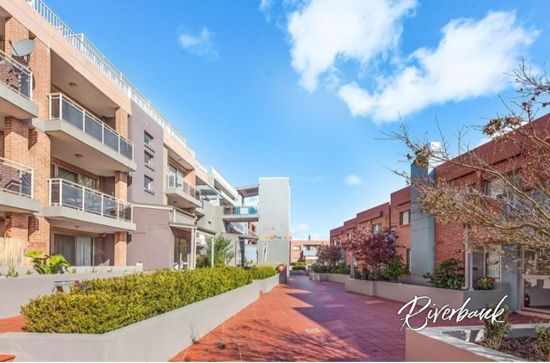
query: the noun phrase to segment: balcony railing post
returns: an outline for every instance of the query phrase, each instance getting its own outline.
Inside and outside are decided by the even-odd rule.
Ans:
[[[116,219],[120,219],[120,201],[118,200],[116,200]]]
[[[86,132],[86,112],[84,111],[82,111],[82,131],[85,132]]]
[[[82,200],[81,205],[82,211],[85,211],[85,203],[86,191],[84,187],[82,187],[81,190],[81,198]]]
[[[57,180],[59,187],[59,198],[58,205],[62,206],[63,204],[63,192],[62,179],[57,179]]]
[[[100,204],[101,208],[100,215],[103,216],[104,214],[104,197],[102,194],[100,197]]]

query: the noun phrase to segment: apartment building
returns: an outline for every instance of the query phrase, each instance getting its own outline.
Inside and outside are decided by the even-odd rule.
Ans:
[[[409,187],[407,187],[395,192],[391,194],[391,201],[357,213],[355,217],[349,220],[345,221],[343,225],[330,231],[330,244],[340,246],[345,245],[345,241],[351,239],[354,232],[359,228],[366,228],[374,234],[379,233],[384,230],[393,230],[395,234],[398,253],[401,255],[403,262],[409,262],[409,257],[410,233],[409,229],[410,217],[410,201],[408,197]],[[351,263],[351,256],[349,252],[346,252],[346,264]]]
[[[465,267],[465,289],[473,290],[475,281],[482,276],[489,276],[495,279],[498,288],[508,295],[507,303],[511,309],[550,314],[550,277],[545,270],[537,267],[537,260],[533,252],[510,246],[503,246],[501,251],[484,248],[466,248],[469,243],[467,229],[463,225],[442,223],[432,215],[422,211],[418,202],[418,191],[413,187],[406,187],[390,194],[390,204],[378,206],[363,212],[330,232],[331,244],[339,245],[347,238],[351,238],[351,234],[360,223],[360,215],[378,215],[377,223],[390,226],[396,232],[398,250],[409,267],[410,275],[407,279],[412,283],[425,284],[424,274],[433,272],[436,265],[449,258],[455,258],[462,261]],[[452,163],[445,163],[425,168],[411,165],[411,178],[437,178],[461,185],[465,185],[495,196],[499,189],[498,181],[467,168],[459,167]],[[521,166],[528,163],[528,144],[521,148],[511,142],[488,142],[457,158],[463,158],[472,153],[498,168],[503,173],[521,171]],[[550,115],[546,115],[530,123],[530,127],[535,128],[543,139],[550,129]],[[385,219],[380,217],[389,209],[389,224],[385,224]]]
[[[295,263],[299,261],[303,261],[307,265],[317,262],[319,256],[320,248],[323,246],[329,245],[329,240],[312,240],[310,237],[306,240],[291,240],[291,263]]]
[[[194,268],[197,255],[204,252],[206,244],[217,234],[227,235],[235,241],[236,252],[235,264],[244,264],[248,257],[263,263],[289,263],[288,244],[286,256],[273,241],[289,240],[290,186],[288,178],[260,178],[258,184],[245,188],[235,188],[215,169],[202,167],[182,134],[156,109],[85,35],[73,31],[41,0],[0,0],[0,173],[0,231],[3,235],[0,246],[0,264],[18,265],[26,263],[21,254],[30,250],[63,254],[74,266],[143,264],[146,269],[171,267]],[[259,243],[262,253],[259,258],[256,250]]]

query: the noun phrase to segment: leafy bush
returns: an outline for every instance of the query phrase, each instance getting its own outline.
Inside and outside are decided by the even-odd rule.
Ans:
[[[310,267],[313,272],[318,273],[324,273],[328,272],[328,266],[318,263],[315,263],[310,266]]]
[[[271,266],[254,266],[256,267],[247,268],[247,270],[251,275],[252,279],[256,279],[259,280],[268,278],[277,274],[277,272],[275,268]]]
[[[407,272],[406,266],[403,263],[399,255],[390,260],[386,267],[381,271],[380,275],[381,279],[388,281],[397,281],[399,277]]]
[[[318,262],[324,265],[328,265],[329,267],[333,267],[341,261],[342,257],[342,249],[340,246],[332,245],[322,245],[319,247]]]
[[[483,320],[485,328],[483,341],[485,345],[494,350],[498,350],[505,336],[507,335],[511,328],[511,326],[508,322],[508,318],[510,311],[507,306],[503,306],[504,312],[499,316],[498,320],[503,321],[501,322],[496,321],[494,322],[489,318]],[[495,309],[496,305],[492,304],[487,306],[487,308]]]
[[[550,361],[550,327],[546,327],[542,325],[536,325],[536,337],[537,347],[540,352],[544,355],[546,361]]]
[[[459,260],[454,258],[450,258],[443,261],[436,267],[433,275],[429,273],[425,274],[424,278],[428,279],[430,283],[436,287],[440,288],[453,289],[460,289],[464,284],[464,279],[463,268]]]
[[[478,279],[476,285],[477,285],[477,289],[482,290],[492,290],[494,286],[495,282],[495,279],[491,277],[487,276],[483,276],[479,278]]]
[[[252,274],[241,268],[222,267],[180,271],[163,270],[148,274],[136,274],[113,278],[89,280],[71,288],[71,292],[67,294],[61,293],[39,297],[22,306],[21,312],[26,320],[26,330],[30,332],[59,333],[79,333],[102,334],[208,298],[248,284],[252,282]]]
[[[65,257],[59,254],[50,255],[46,255],[39,251],[30,251],[25,254],[25,257],[28,257],[32,259],[33,266],[34,270],[41,274],[51,274],[62,273],[66,272],[68,267],[70,266],[69,262],[65,258]]]
[[[214,263],[215,267],[219,267],[227,265],[235,256],[234,248],[232,240],[222,235],[219,235],[215,237],[213,242],[214,246]],[[197,257],[197,267],[211,267],[212,263],[212,243],[208,241],[206,248],[206,255]]]
[[[306,270],[306,266],[303,264],[294,264],[296,265],[292,266],[292,270],[296,271],[301,270]]]

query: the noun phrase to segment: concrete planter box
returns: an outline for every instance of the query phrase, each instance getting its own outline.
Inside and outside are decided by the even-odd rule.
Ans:
[[[139,272],[142,268],[137,268],[134,266],[125,267],[120,265],[120,267],[98,268],[93,273],[83,269],[79,270],[75,273],[70,273],[47,275],[41,275],[34,273],[30,275],[22,274],[18,277],[14,278],[0,278],[0,318],[8,317],[20,314],[20,307],[32,299],[42,295],[50,294],[55,291],[55,281],[81,281],[96,278],[103,278],[116,277],[131,273]]]
[[[254,281],[258,286],[259,290],[264,293],[266,293],[270,292],[273,288],[279,284],[280,278],[279,274],[275,275],[262,280],[254,280]]]
[[[0,334],[0,351],[13,353],[19,361],[167,361],[254,301],[259,298],[259,290],[256,282],[231,291],[131,325],[105,334],[58,334],[36,333],[8,333]]]
[[[466,327],[461,327],[427,328],[421,331],[406,330],[406,361],[522,361],[522,359],[484,347],[475,343],[475,339],[478,333],[483,330],[483,326],[470,326]],[[519,324],[513,326],[511,331],[507,337],[535,336],[535,324]]]
[[[345,287],[346,291],[372,296],[375,296],[391,300],[402,302],[408,302],[416,296],[426,296],[439,306],[447,304],[453,308],[459,308],[468,298],[472,298],[468,305],[469,310],[480,309],[491,303],[496,303],[506,295],[510,293],[506,285],[492,290],[479,290],[469,291],[445,289],[426,286],[407,284],[395,282],[360,280],[349,278],[345,282]],[[418,305],[423,305],[427,301],[420,300]]]
[[[348,274],[328,273],[322,273],[310,272],[309,275],[310,280],[315,281],[327,281],[339,283],[345,283],[349,276]]]

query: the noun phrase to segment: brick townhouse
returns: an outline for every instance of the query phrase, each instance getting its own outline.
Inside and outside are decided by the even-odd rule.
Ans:
[[[509,296],[508,303],[513,310],[527,310],[548,313],[550,304],[550,276],[535,269],[522,271],[521,262],[533,259],[529,251],[523,251],[504,245],[501,251],[478,248],[470,252],[466,250],[467,232],[463,225],[441,223],[434,216],[422,212],[416,199],[417,195],[415,188],[407,187],[390,194],[390,203],[381,205],[359,213],[355,218],[330,231],[331,244],[339,244],[351,234],[361,220],[360,216],[370,214],[378,215],[378,221],[384,227],[389,226],[395,230],[399,252],[409,267],[410,274],[409,282],[422,284],[426,283],[422,276],[428,272],[433,272],[434,268],[445,259],[456,258],[463,262],[465,266],[466,284],[464,288],[471,289],[477,279],[482,276],[489,276],[495,279],[499,288],[506,289]],[[475,171],[449,163],[445,163],[426,169],[411,165],[411,178],[437,178],[461,185],[472,187],[491,195],[498,193],[499,188],[498,181]],[[488,142],[457,158],[467,158],[474,154],[494,166],[504,173],[521,171],[521,166],[529,161],[528,148],[520,148],[517,143],[510,142]],[[529,125],[540,135],[547,138],[550,133],[550,115],[546,115],[534,121]],[[390,214],[388,222],[384,225],[383,212]]]
[[[0,268],[29,264],[23,256],[25,251],[38,250],[46,254],[61,253],[75,266],[131,265],[142,264],[147,269],[173,267],[192,268],[216,235],[224,235],[232,241],[234,249],[234,264],[255,263],[289,263],[290,226],[290,180],[286,177],[260,177],[255,184],[244,187],[233,187],[217,169],[202,166],[185,138],[84,34],[75,32],[41,0],[0,0]]]

